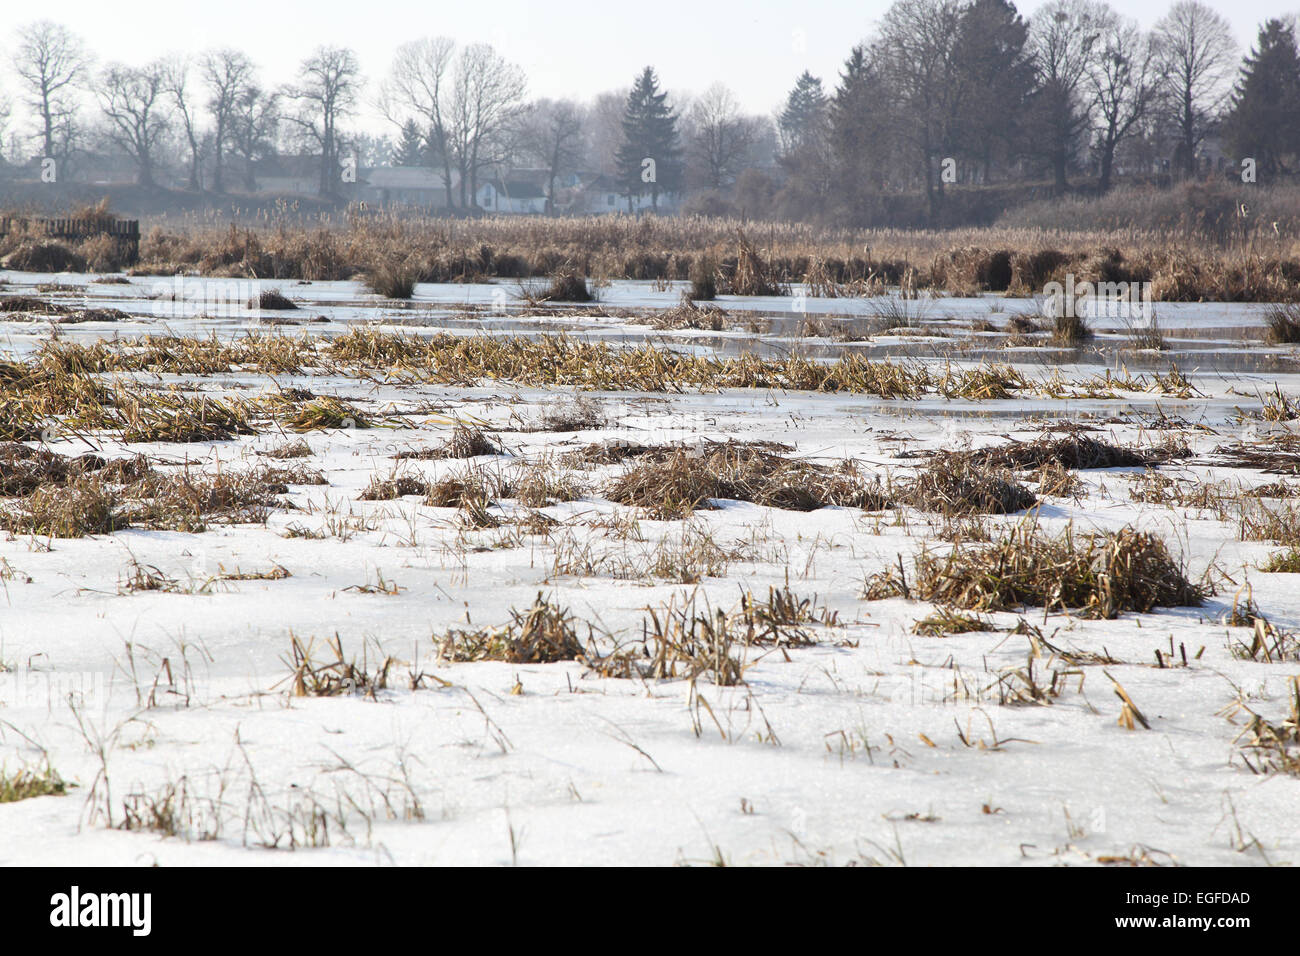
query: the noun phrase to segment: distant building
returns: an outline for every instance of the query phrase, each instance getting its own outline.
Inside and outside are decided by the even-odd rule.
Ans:
[[[503,178],[486,182],[479,186],[475,198],[477,205],[488,213],[515,214],[531,214],[538,215],[546,213],[547,206],[545,189],[540,185],[527,179],[515,178]]]
[[[253,176],[257,192],[284,194],[298,194],[317,195],[320,189],[320,155],[277,155],[254,161],[253,166]]]
[[[651,195],[647,192],[629,199],[622,186],[612,177],[602,173],[581,178],[579,184],[571,192],[572,197],[566,206],[561,207],[562,213],[596,215],[606,213],[640,212],[655,208]],[[658,212],[674,212],[680,205],[680,197],[671,193],[661,193],[658,198]]]
[[[358,178],[358,198],[364,201],[381,205],[398,204],[433,209],[445,209],[447,205],[447,191],[442,172],[428,167],[402,166],[379,166],[360,170]],[[452,170],[451,187],[454,198],[459,184],[459,175]]]

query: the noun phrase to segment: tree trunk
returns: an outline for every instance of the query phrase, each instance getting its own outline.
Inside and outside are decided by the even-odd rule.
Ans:
[[[219,117],[215,133],[214,144],[213,191],[217,193],[224,193],[223,176],[223,167],[224,119]]]
[[[927,214],[931,225],[935,225],[938,205],[935,195],[933,170],[930,155],[926,151],[924,158],[925,175],[924,180],[927,203]]]

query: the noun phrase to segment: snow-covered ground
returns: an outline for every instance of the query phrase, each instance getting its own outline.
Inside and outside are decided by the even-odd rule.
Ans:
[[[1300,776],[1251,773],[1239,747],[1248,709],[1280,722],[1298,663],[1245,660],[1231,649],[1251,633],[1223,623],[1245,581],[1260,611],[1282,632],[1300,628],[1296,577],[1256,569],[1277,545],[1239,542],[1236,525],[1202,510],[1133,501],[1135,468],[1082,471],[1078,497],[1043,497],[1037,520],[1044,530],[1117,530],[1129,524],[1160,534],[1197,579],[1213,561],[1233,580],[1203,605],[1093,621],[1035,608],[987,615],[1000,630],[935,637],[912,631],[935,608],[921,601],[862,599],[864,579],[937,541],[937,517],[907,508],[873,514],[837,506],[804,513],[730,501],[681,521],[656,521],[601,495],[622,464],[569,469],[587,486],[583,497],[539,509],[557,523],[540,534],[512,526],[466,530],[452,508],[427,507],[419,497],[360,502],[362,488],[400,465],[392,455],[439,445],[457,420],[484,424],[507,454],[477,460],[405,460],[401,471],[432,479],[477,465],[503,469],[599,441],[769,440],[795,446],[790,456],[831,464],[852,457],[865,472],[902,479],[925,461],[914,453],[1033,438],[1054,420],[1088,421],[1113,443],[1141,446],[1175,434],[1195,455],[1159,467],[1168,476],[1258,485],[1283,478],[1214,464],[1215,447],[1292,428],[1240,420],[1272,386],[1300,393],[1300,377],[1281,353],[1229,336],[1212,353],[1216,374],[1188,372],[1200,395],[1127,392],[1114,398],[886,401],[859,395],[732,390],[705,394],[588,393],[609,424],[577,432],[520,431],[520,423],[576,396],[492,381],[461,388],[299,375],[276,380],[374,408],[423,409],[385,427],[308,432],[312,456],[292,462],[323,471],[329,485],[294,485],[264,525],[212,526],[201,534],[130,529],[82,539],[0,539],[0,767],[51,767],[76,786],[67,794],[0,804],[0,863],[209,865],[827,863],[1050,865],[1132,860],[1217,866],[1300,860]],[[541,594],[570,611],[603,649],[639,638],[648,611],[689,597],[718,610],[783,586],[837,613],[838,623],[810,625],[815,647],[743,649],[743,684],[598,677],[581,663],[448,663],[434,641],[452,629],[504,624]],[[293,637],[324,659],[336,635],[345,654],[373,669],[392,656],[388,688],[370,696],[295,697],[289,678]],[[244,325],[153,316],[135,286],[88,286],[87,302],[139,312],[139,321],[59,327],[79,339],[164,332],[233,334]],[[139,452],[209,472],[252,466],[287,437],[272,430],[228,442],[128,446],[97,439],[101,453]],[[351,283],[283,287],[329,323],[288,327],[286,334],[320,334],[409,312],[361,306]],[[730,557],[697,584],[674,583],[647,571],[656,555],[706,534]],[[1161,306],[1166,329],[1256,327],[1257,307]],[[1031,302],[935,300],[934,318],[980,318],[1030,309]],[[1038,704],[1004,700],[1030,660],[1042,680],[1059,670],[1060,693]],[[129,809],[158,808],[170,792],[178,834],[119,829]],[[631,283],[606,291],[604,305],[672,306],[679,293]],[[416,300],[434,303],[492,301],[492,287],[421,287]],[[52,333],[46,323],[7,325],[2,345],[20,357]],[[187,383],[250,394],[271,386],[264,377],[232,374]],[[571,327],[655,339],[643,326],[590,317]],[[1151,729],[1121,727],[1116,680],[1149,721]],[[1067,379],[1124,361],[1118,352],[1060,368]],[[173,590],[132,590],[135,567],[154,569]],[[1066,656],[1056,654],[1009,630],[1023,617]],[[870,313],[860,300],[825,300],[808,311]],[[1033,350],[1004,350],[1031,377],[1045,374]],[[728,338],[691,331],[682,344],[709,350]],[[7,275],[7,295],[56,278]],[[579,576],[556,564],[581,552],[595,570]],[[718,305],[789,312],[790,300]],[[973,363],[948,341],[932,349],[946,361]],[[1174,432],[1150,430],[1157,413],[1187,422]],[[88,451],[83,441],[63,437],[50,447],[70,455]],[[1124,363],[1164,369],[1169,357],[1146,355]],[[289,576],[227,581],[279,567]],[[994,527],[1025,521],[1022,514],[989,518]],[[1268,351],[1282,372],[1253,364]]]

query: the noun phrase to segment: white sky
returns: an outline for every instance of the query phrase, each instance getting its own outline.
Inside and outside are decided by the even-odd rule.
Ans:
[[[447,34],[460,41],[486,41],[527,70],[531,95],[586,97],[629,84],[641,67],[651,63],[670,91],[700,91],[718,80],[733,88],[746,110],[770,114],[777,108],[796,77],[805,67],[821,77],[829,90],[851,46],[869,34],[889,0],[730,0],[614,0],[610,2],[497,0],[487,3],[433,3],[408,0],[320,0],[299,6],[264,0],[220,0],[216,3],[179,3],[175,0],[132,0],[126,5],[103,0],[62,0],[48,5],[9,8],[5,32],[0,33],[0,62],[9,62],[20,11],[61,21],[81,35],[101,61],[144,62],[166,53],[232,45],[251,55],[269,86],[291,80],[297,63],[319,44],[348,45],[356,50],[368,80],[367,103],[399,43],[425,35]],[[1289,0],[1216,0],[1211,4],[1228,18],[1244,51],[1264,18],[1290,13]],[[1135,0],[1113,4],[1147,28],[1167,10],[1169,0]],[[374,131],[388,131],[382,122],[370,116],[359,124]],[[1017,6],[1027,17],[1044,0],[1026,0]],[[0,78],[0,88],[15,99],[12,74]]]

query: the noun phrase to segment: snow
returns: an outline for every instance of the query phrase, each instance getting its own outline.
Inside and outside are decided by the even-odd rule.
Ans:
[[[0,864],[211,865],[794,863],[1080,865],[1137,852],[1198,866],[1294,862],[1300,852],[1300,778],[1252,774],[1237,757],[1243,718],[1229,710],[1240,697],[1269,718],[1281,718],[1295,664],[1238,660],[1229,648],[1249,633],[1221,623],[1235,597],[1227,585],[1205,605],[1094,622],[1028,608],[1023,614],[1059,647],[1107,654],[1125,663],[1105,666],[1152,722],[1150,731],[1118,726],[1120,705],[1101,666],[1082,665],[1050,705],[999,705],[998,673],[1027,664],[1029,640],[1003,632],[921,637],[910,629],[932,606],[902,599],[862,601],[862,580],[924,544],[928,518],[830,508],[803,514],[732,501],[688,520],[748,553],[697,589],[717,609],[784,584],[838,612],[841,626],[816,628],[817,647],[747,651],[743,686],[606,679],[579,664],[447,663],[436,658],[433,637],[455,627],[500,624],[542,592],[603,633],[630,640],[646,612],[695,589],[658,580],[553,575],[554,544],[535,534],[510,547],[499,529],[461,533],[451,509],[354,500],[373,474],[389,472],[396,450],[437,445],[451,428],[434,421],[417,427],[315,432],[306,435],[329,487],[297,486],[265,525],[214,526],[201,535],[135,530],[80,540],[0,540],[0,556],[11,569],[0,602],[0,766],[49,765],[78,786],[67,794],[0,805]],[[369,406],[437,401],[449,415],[492,421],[514,461],[616,436],[644,443],[697,437],[777,440],[827,464],[849,456],[883,477],[917,465],[897,452],[1033,437],[1048,418],[1096,416],[1112,441],[1150,441],[1139,414],[1156,409],[1214,430],[1185,433],[1199,456],[1244,433],[1232,410],[1265,388],[1300,391],[1296,373],[1247,369],[1192,377],[1204,395],[1185,400],[1140,393],[1113,400],[885,401],[860,396],[734,391],[712,394],[591,393],[610,413],[611,427],[578,433],[514,433],[507,422],[553,400],[556,394],[497,382],[469,389],[300,377],[281,379]],[[1236,541],[1235,527],[1204,513],[1132,502],[1125,469],[1081,472],[1087,491],[1079,500],[1050,498],[1039,516],[1045,530],[1138,527],[1159,532],[1197,577],[1212,561],[1253,588],[1254,601],[1279,629],[1300,628],[1300,600],[1289,576],[1254,569],[1276,547]],[[336,634],[348,656],[396,657],[391,688],[369,697],[303,698],[289,695],[291,634],[317,650]],[[605,534],[596,519],[628,512],[593,494],[543,510],[599,551],[639,553],[681,533],[682,523],[639,520],[644,543]],[[184,780],[195,830],[188,837],[117,829],[124,800]],[[199,445],[102,445],[226,468],[251,464],[284,436],[269,434]],[[351,283],[282,284],[332,320],[283,330],[324,334],[376,316]],[[288,568],[291,578],[219,582],[203,593],[125,592],[120,586],[131,561],[154,566],[186,587],[224,571]],[[140,311],[140,323],[60,328],[74,338],[161,331],[135,285],[88,287],[88,301]],[[1257,306],[1159,306],[1163,327],[1249,329],[1259,324]],[[673,305],[679,292],[615,282],[602,303],[617,308]],[[416,304],[492,303],[492,286],[420,286]],[[367,518],[351,538],[285,538],[289,525],[326,528],[331,508]],[[328,845],[282,852],[312,804],[328,816]],[[1162,472],[1263,484],[1276,476],[1177,462]],[[50,333],[41,324],[8,326],[4,347],[21,354]],[[948,316],[988,316],[991,300],[947,300],[932,306]],[[588,318],[587,331],[661,340],[642,327]],[[168,322],[173,332],[233,334],[248,323]],[[810,299],[809,310],[867,314],[869,302]],[[408,469],[433,477],[463,469],[463,461],[406,461]],[[1154,651],[1185,646],[1191,666],[1156,668]],[[790,312],[789,300],[720,301],[725,307]],[[266,382],[248,375],[202,381],[205,388]],[[400,586],[394,595],[348,589],[381,579]],[[729,335],[692,332],[692,347],[718,347]],[[3,275],[14,286],[76,278]],[[219,801],[217,839],[197,838]],[[1234,342],[1240,362],[1257,361],[1261,348]],[[437,676],[408,690],[408,671]],[[1089,359],[1061,374],[1095,374]],[[70,439],[53,447],[75,454],[87,449]],[[1038,358],[1025,355],[1024,372],[1041,374]],[[466,332],[444,308],[445,328]],[[989,615],[1004,628],[1018,615]]]

